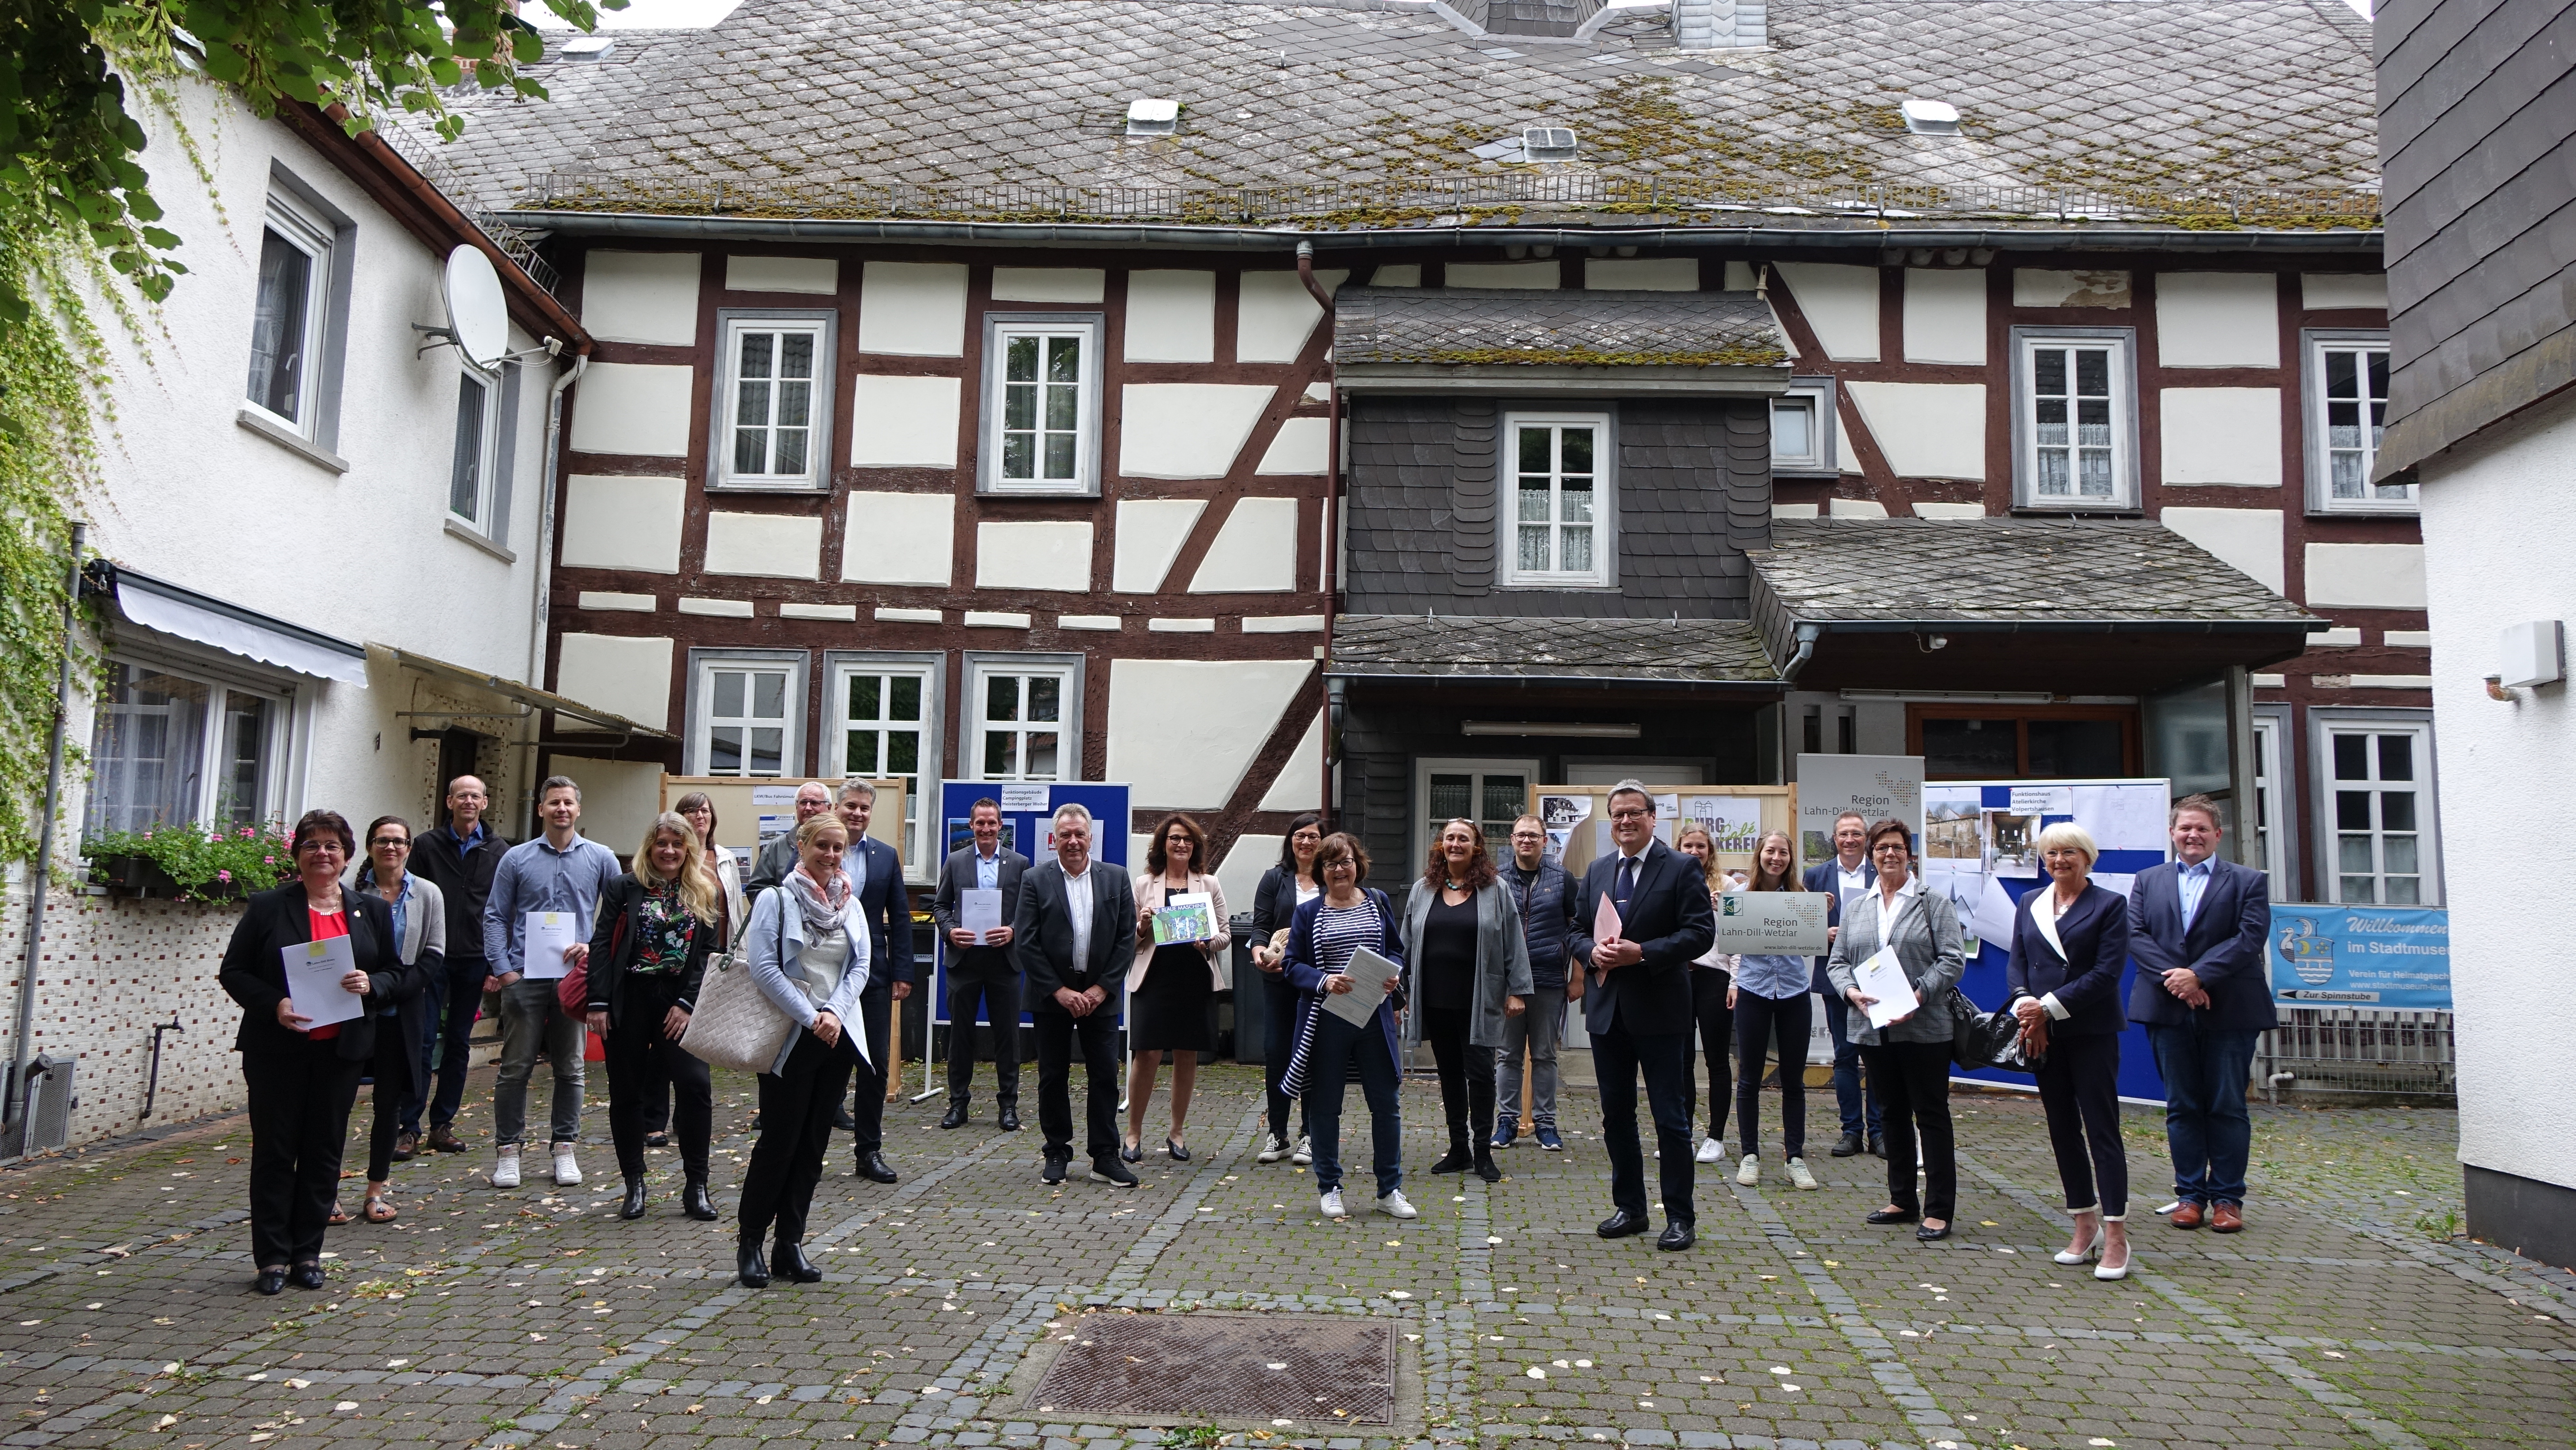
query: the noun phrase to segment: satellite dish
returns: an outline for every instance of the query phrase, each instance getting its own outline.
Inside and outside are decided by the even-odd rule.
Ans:
[[[450,335],[461,353],[476,366],[488,368],[498,364],[509,354],[506,300],[499,277],[487,255],[472,246],[460,245],[450,252],[443,268],[443,290]]]

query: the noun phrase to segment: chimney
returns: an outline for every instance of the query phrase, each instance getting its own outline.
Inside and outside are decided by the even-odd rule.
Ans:
[[[1678,48],[1685,50],[1761,48],[1767,45],[1766,0],[1672,0],[1672,23]]]

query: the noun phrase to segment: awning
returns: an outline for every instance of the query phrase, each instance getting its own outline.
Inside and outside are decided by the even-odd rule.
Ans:
[[[664,730],[647,726],[556,693],[393,646],[377,644],[372,647],[384,651],[397,666],[449,682],[485,691],[528,707],[573,716],[593,723],[604,730],[632,736],[667,741],[679,738]],[[472,712],[458,711],[460,718]]]
[[[112,597],[120,613],[133,624],[308,676],[366,687],[366,651],[361,645],[262,614],[102,559],[89,566],[98,586]]]

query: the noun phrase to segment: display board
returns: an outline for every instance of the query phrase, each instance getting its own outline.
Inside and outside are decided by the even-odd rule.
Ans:
[[[1082,804],[1095,819],[1092,854],[1094,862],[1121,871],[1129,869],[1130,786],[1095,782],[995,782],[943,780],[939,788],[936,839],[940,842],[939,860],[929,864],[933,882],[948,853],[971,843],[971,808],[978,799],[993,799],[1002,809],[1002,845],[1029,858],[1033,867],[1053,859],[1051,832],[1053,812],[1067,804]],[[946,967],[950,948],[943,932],[935,932],[934,991],[930,1005],[933,1025],[950,1024]],[[1022,1024],[1031,1021],[1024,1005]]]
[[[1834,822],[1845,812],[1858,812],[1867,822],[1892,817],[1909,825],[1920,837],[1925,824],[1923,759],[1918,756],[1801,754],[1797,758],[1797,825],[1801,863],[1821,862],[1833,853],[1831,841]]]
[[[1716,859],[1722,867],[1750,870],[1759,836],[1771,830],[1793,831],[1797,799],[1795,786],[1715,785],[1670,786],[1647,783],[1657,809],[1656,838],[1670,845],[1681,828],[1695,822],[1708,827],[1717,846]],[[1529,788],[1526,809],[1540,818],[1549,833],[1548,855],[1578,881],[1593,860],[1613,853],[1607,807],[1608,785],[1559,786],[1543,785]]]
[[[760,848],[794,826],[794,797],[804,780],[791,778],[696,777],[666,775],[662,778],[660,810],[671,810],[675,801],[695,791],[707,793],[716,813],[715,844],[732,851],[746,880]],[[909,871],[913,865],[902,830],[906,808],[906,782],[900,779],[867,779],[878,793],[866,834],[894,849]],[[837,792],[841,781],[824,781]]]
[[[2273,992],[2278,1006],[2451,1011],[2452,1007],[2449,924],[2447,908],[2411,906],[2274,904],[2267,950]]]

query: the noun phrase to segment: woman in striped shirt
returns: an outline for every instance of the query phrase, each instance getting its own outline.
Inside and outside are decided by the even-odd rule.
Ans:
[[[1401,1192],[1401,1132],[1396,1014],[1403,1009],[1401,923],[1385,893],[1363,886],[1370,862],[1366,851],[1353,836],[1338,832],[1321,842],[1313,864],[1324,891],[1296,907],[1284,973],[1300,994],[1298,1047],[1282,1088],[1292,1098],[1314,1090],[1307,1104],[1322,1214],[1343,1218],[1340,1120],[1346,1080],[1358,1077],[1372,1118],[1376,1209],[1401,1220],[1418,1216]],[[1362,983],[1350,974],[1354,958],[1363,947],[1383,957],[1385,977],[1374,985],[1388,994],[1362,1026],[1323,1008],[1326,996],[1347,994]]]

